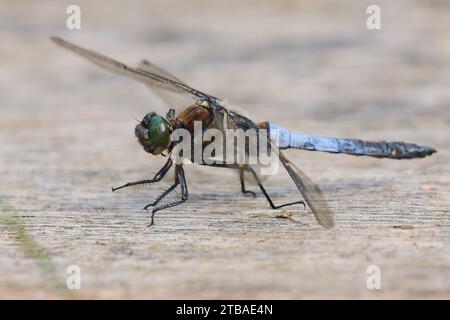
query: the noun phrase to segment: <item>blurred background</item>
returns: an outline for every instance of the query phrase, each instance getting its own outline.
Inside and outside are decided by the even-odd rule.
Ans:
[[[449,208],[450,62],[450,4],[445,0],[357,1],[156,1],[0,1],[0,196],[2,213],[15,216],[0,225],[0,298],[381,298],[450,298]],[[292,150],[287,155],[322,187],[336,216],[336,228],[323,231],[309,212],[293,208],[293,219],[279,219],[262,198],[251,199],[240,195],[237,177],[228,171],[194,167],[187,168],[190,201],[157,216],[155,228],[146,228],[150,216],[139,209],[154,199],[168,183],[111,194],[110,187],[151,175],[165,162],[142,151],[134,136],[135,118],[140,119],[150,110],[165,114],[167,107],[143,85],[108,73],[56,46],[48,39],[53,34],[133,66],[144,58],[159,64],[199,90],[230,100],[257,120],[271,120],[289,128],[311,134],[366,139],[402,140],[435,147],[439,152],[430,158],[410,161],[381,160]],[[298,196],[282,175],[271,184],[278,203]],[[366,267],[378,264],[382,275],[382,290],[368,290]],[[373,3],[381,7],[381,30],[368,30],[366,8]],[[81,30],[70,30],[66,27],[67,7],[74,4],[81,8]],[[66,289],[67,266],[78,265],[81,271],[81,290]]]

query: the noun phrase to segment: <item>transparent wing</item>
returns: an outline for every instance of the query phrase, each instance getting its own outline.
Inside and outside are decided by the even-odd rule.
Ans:
[[[183,99],[185,102],[188,97],[191,101],[195,101],[199,99],[211,101],[216,99],[216,98],[192,88],[185,84],[179,81],[169,73],[158,67],[156,69],[154,65],[150,64],[151,68],[147,66],[147,71],[141,68],[132,68],[120,62],[98,53],[75,45],[58,37],[51,37],[52,41],[61,46],[76,53],[97,65],[107,70],[133,78],[149,86],[157,92],[162,92],[163,91],[174,95],[185,96]],[[171,105],[170,106],[176,108],[181,108],[185,106]],[[173,101],[166,101],[170,104]],[[166,76],[170,74],[170,78]]]
[[[185,84],[186,85],[187,84],[166,70],[159,66],[150,62],[150,61],[146,60],[142,60],[138,65],[138,69],[141,69],[145,71],[165,77],[165,78],[173,80],[181,84]]]
[[[196,98],[189,94],[180,94],[180,92],[171,90],[167,90],[158,86],[154,86],[153,84],[146,83],[153,91],[157,95],[170,106],[174,108],[179,112],[180,112],[186,107],[191,105],[195,102]],[[146,60],[142,60],[138,66],[138,69],[143,70],[150,73],[159,75],[166,78],[177,82],[181,84],[186,84],[175,76],[162,68]]]
[[[287,159],[283,153],[279,152],[279,157],[282,163],[306,201],[308,205],[311,209],[320,225],[326,228],[330,228],[334,226],[334,218],[331,212],[320,188],[315,184],[297,167]]]

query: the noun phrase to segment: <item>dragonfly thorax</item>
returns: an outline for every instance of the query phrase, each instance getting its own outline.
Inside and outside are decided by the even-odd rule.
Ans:
[[[143,147],[145,151],[154,155],[158,155],[162,153],[169,146],[171,138],[171,127],[167,120],[163,117],[159,115],[154,112],[149,112],[143,119],[135,128],[135,134],[139,142]]]

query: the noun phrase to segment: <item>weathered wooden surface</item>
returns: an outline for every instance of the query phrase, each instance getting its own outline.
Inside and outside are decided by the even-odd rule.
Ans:
[[[218,2],[174,1],[121,3],[76,1],[82,8],[82,31],[65,30],[66,8],[71,2],[40,2],[1,1],[0,6],[0,67],[0,192],[4,216],[14,206],[17,219],[0,225],[0,298],[67,297],[53,280],[57,278],[64,287],[67,266],[74,264],[81,267],[82,288],[68,297],[97,298],[450,298],[450,194],[449,145],[450,127],[450,38],[449,4],[444,1],[381,1],[383,30],[369,32],[365,27],[366,1],[339,2],[329,1]],[[151,110],[164,111],[164,106],[143,85],[109,74],[56,47],[47,39],[53,33],[131,64],[145,57],[163,65],[196,87],[230,100],[261,120],[269,119],[291,128],[314,134],[372,139],[405,140],[435,147],[439,152],[428,159],[409,161],[382,160],[293,150],[287,154],[322,187],[336,216],[336,228],[324,231],[306,211],[293,207],[293,220],[277,218],[261,196],[255,199],[241,196],[236,175],[228,171],[194,167],[186,168],[191,199],[184,205],[158,214],[154,228],[147,228],[149,214],[139,209],[156,197],[168,183],[111,194],[110,187],[151,174],[164,162],[144,154],[133,137],[134,120]],[[274,180],[272,190],[278,202],[298,197],[285,174]],[[381,269],[381,290],[366,289],[367,266],[378,265]],[[34,246],[40,247],[46,254],[35,254]]]

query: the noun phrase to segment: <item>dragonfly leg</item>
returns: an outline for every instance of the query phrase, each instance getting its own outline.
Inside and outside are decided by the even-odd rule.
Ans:
[[[245,170],[249,170],[246,168],[241,168],[240,166],[239,171],[239,176],[240,180],[241,188],[242,193],[247,194],[249,194],[253,196],[253,197],[257,197],[256,196],[255,192],[251,191],[246,189],[245,185],[244,174]]]
[[[177,187],[178,183],[175,183],[166,190],[159,196],[158,197],[154,202],[147,205],[142,209],[147,211],[148,207],[154,207],[164,198],[173,190]]]
[[[248,169],[252,174],[258,185],[258,186],[266,198],[270,205],[272,209],[276,209],[297,204],[302,204],[306,209],[306,205],[304,201],[296,201],[287,203],[280,205],[275,205],[267,192],[264,187],[261,181],[254,170],[250,167],[248,167]]]
[[[165,164],[155,175],[152,179],[145,179],[137,181],[131,182],[129,182],[123,185],[116,188],[113,187],[112,190],[113,192],[123,188],[132,186],[145,184],[157,182],[161,180],[164,177],[171,167],[173,163],[171,159],[169,158],[167,162]]]
[[[148,207],[156,205],[168,194],[179,185],[181,189],[181,197],[179,200],[175,201],[153,208],[151,218],[151,222],[148,226],[154,225],[154,216],[156,212],[164,209],[176,206],[184,202],[188,199],[188,191],[184,173],[184,171],[181,165],[176,165],[175,170],[175,181],[173,185],[162,194],[151,204],[148,205],[144,208],[146,211]]]

